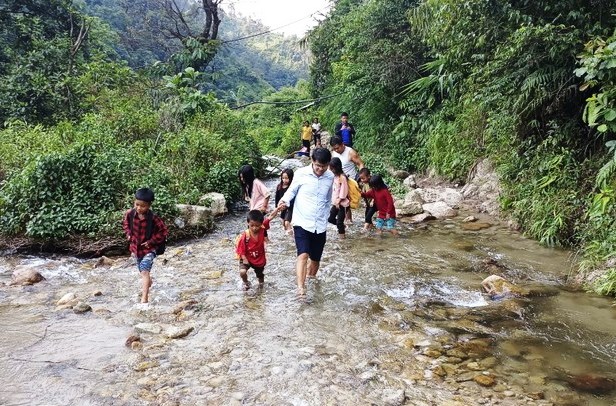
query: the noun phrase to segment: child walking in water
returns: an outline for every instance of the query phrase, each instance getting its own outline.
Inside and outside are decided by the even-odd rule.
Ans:
[[[340,240],[345,238],[345,225],[344,223],[346,211],[350,204],[350,201],[348,197],[349,190],[347,178],[342,169],[342,161],[338,158],[335,157],[330,160],[329,168],[334,174],[333,190],[332,193],[330,214],[328,219],[329,223],[337,225],[337,227]]]
[[[383,229],[395,235],[399,232],[395,229],[396,217],[396,213],[392,195],[382,179],[381,175],[376,174],[371,177],[369,183],[371,190],[361,193],[362,197],[374,199],[378,211],[378,215],[376,222],[377,234],[381,234]]]
[[[241,234],[237,237],[235,250],[236,254],[239,259],[239,268],[244,290],[248,290],[251,285],[248,279],[248,271],[251,267],[255,272],[258,280],[259,288],[262,288],[264,284],[264,269],[266,264],[265,243],[265,232],[269,229],[270,221],[277,215],[278,211],[276,208],[267,218],[260,210],[252,210],[248,212],[247,219],[248,228]]]
[[[142,284],[141,303],[148,303],[149,299],[149,290],[152,284],[152,280],[150,276],[150,272],[159,247],[164,246],[165,240],[168,234],[168,230],[161,218],[152,212],[150,208],[154,199],[154,192],[148,188],[141,188],[136,191],[135,195],[134,208],[127,211],[124,216],[123,223],[123,229],[129,242],[129,248],[132,257],[136,259],[137,267],[140,273]]]
[[[255,178],[254,170],[251,165],[243,165],[240,169],[238,175],[245,200],[249,202],[249,210],[259,210],[264,214],[267,210],[270,196],[270,192],[263,182]]]
[[[284,169],[281,174],[281,178],[280,182],[277,187],[275,195],[275,206],[277,207],[282,197],[292,182],[294,173],[292,169]],[[283,223],[283,227],[287,234],[291,234],[292,232],[291,221],[294,201],[291,201],[290,207],[286,208],[280,212],[280,216]]]
[[[374,215],[377,211],[376,204],[374,203],[374,199],[368,198],[364,198],[365,204],[366,204],[364,225],[362,231],[367,233],[373,226],[372,219]],[[360,187],[362,192],[367,192],[371,189],[369,184],[371,176],[370,170],[365,167],[359,170]]]

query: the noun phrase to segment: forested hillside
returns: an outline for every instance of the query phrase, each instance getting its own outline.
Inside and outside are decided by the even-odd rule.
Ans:
[[[222,21],[219,30],[216,53],[212,61],[204,71],[203,90],[214,92],[219,99],[234,104],[241,104],[258,99],[267,94],[286,86],[294,86],[299,79],[308,79],[309,50],[300,48],[298,37],[287,37],[275,32],[265,33],[271,29],[256,21],[221,9],[219,13]],[[182,50],[182,41],[174,30],[175,22],[166,1],[87,0],[86,13],[96,16],[109,25],[116,39],[113,43],[113,48],[119,58],[124,59],[133,69],[146,68],[159,61],[166,61]],[[192,1],[177,1],[182,10],[186,10],[186,23],[198,31],[200,22],[205,17]]]
[[[309,37],[314,59],[310,69],[313,95],[344,93],[322,107],[330,124],[341,111],[349,111],[358,131],[357,144],[361,150],[376,151],[393,166],[422,171],[430,169],[449,179],[463,181],[477,160],[489,158],[495,166],[502,182],[501,208],[505,214],[515,219],[526,234],[549,246],[572,246],[578,250],[583,272],[600,267],[607,271],[594,287],[605,293],[616,293],[616,189],[615,122],[616,40],[614,36],[616,5],[613,1],[538,0],[473,0],[462,2],[451,0],[385,0],[381,1],[339,0],[328,18]]]

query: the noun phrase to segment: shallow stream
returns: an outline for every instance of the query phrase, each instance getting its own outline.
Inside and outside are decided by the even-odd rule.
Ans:
[[[569,252],[544,248],[486,217],[479,220],[494,224],[479,231],[463,231],[461,217],[418,225],[400,224],[400,237],[361,234],[358,223],[350,227],[347,240],[338,240],[333,225],[329,232],[319,279],[309,284],[306,298],[296,296],[293,240],[283,232],[278,218],[270,232],[265,290],[242,291],[231,241],[245,227],[245,212],[220,218],[214,232],[202,239],[168,247],[166,254],[155,261],[150,307],[138,308],[139,276],[126,257],[102,261],[59,256],[47,257],[17,256],[0,258],[0,307],[0,405],[216,405],[239,404],[278,405],[474,405],[479,404],[616,405],[613,386],[616,375],[616,311],[612,300],[566,289],[563,284],[570,269]],[[495,271],[520,286],[530,286],[538,292],[533,297],[492,301],[481,291],[481,281]],[[35,267],[47,280],[32,286],[8,286],[14,267]],[[92,306],[93,311],[81,315],[55,305],[68,292]],[[136,333],[141,341],[126,347],[125,340]]]

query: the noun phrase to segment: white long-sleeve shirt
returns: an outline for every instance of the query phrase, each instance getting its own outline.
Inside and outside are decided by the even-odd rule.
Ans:
[[[327,227],[330,208],[334,175],[330,170],[325,171],[323,175],[318,178],[313,171],[312,164],[311,164],[296,171],[290,186],[281,199],[288,207],[291,200],[295,199],[292,217],[291,221],[293,226],[298,226],[309,232],[321,234],[326,231]]]

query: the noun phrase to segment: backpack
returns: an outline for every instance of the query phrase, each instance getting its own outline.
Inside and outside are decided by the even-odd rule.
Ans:
[[[146,234],[145,236],[146,240],[151,239],[153,232],[153,220],[154,214],[151,210],[146,213]],[[136,210],[132,208],[128,215],[128,220],[129,228],[132,233],[133,221],[136,215]],[[166,247],[166,237],[161,244],[156,248],[156,255],[161,255],[165,253]]]
[[[234,243],[234,247],[238,247],[237,246],[241,238],[244,237],[245,250],[247,248],[250,237],[249,230],[246,230],[240,234],[235,238]],[[236,251],[235,255],[235,259],[241,259],[241,258]]]
[[[348,178],[348,182],[349,194],[348,194],[350,202],[350,206],[353,210],[354,209],[358,208],[361,198],[361,192],[358,183],[353,179]]]

